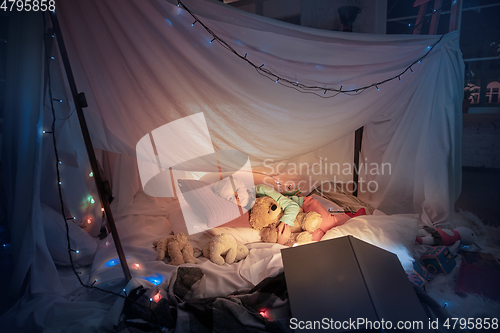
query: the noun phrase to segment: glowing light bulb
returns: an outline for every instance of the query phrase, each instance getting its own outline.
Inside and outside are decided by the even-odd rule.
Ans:
[[[102,206],[101,211],[104,212],[104,208]]]
[[[62,161],[58,161],[58,164],[62,164]]]
[[[93,223],[92,222],[91,219],[88,219],[87,222],[89,224]]]
[[[161,296],[160,292],[159,292],[153,296],[153,301],[157,303],[158,302],[160,301],[162,297]]]
[[[75,250],[75,253],[79,254],[81,252],[79,250]]]
[[[59,185],[62,185],[62,182],[58,182]]]
[[[93,175],[93,172],[90,172],[89,175],[89,177],[93,177],[94,173]]]
[[[95,201],[92,197],[90,201],[92,205],[93,203],[94,205]]]
[[[140,267],[141,266],[137,263],[135,263],[134,265],[138,270]]]

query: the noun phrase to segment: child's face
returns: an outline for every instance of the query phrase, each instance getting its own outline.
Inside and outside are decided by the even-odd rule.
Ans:
[[[220,182],[223,182],[220,187],[216,192],[219,196],[236,204],[239,204],[235,197],[233,187],[229,178],[224,179]],[[250,198],[249,194],[244,184],[236,179],[233,179],[236,188],[236,192],[238,196],[240,206],[245,207],[248,205]]]

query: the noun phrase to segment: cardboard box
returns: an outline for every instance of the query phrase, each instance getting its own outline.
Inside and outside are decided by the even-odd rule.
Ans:
[[[398,321],[419,321],[424,324],[421,328],[406,331],[429,332],[427,316],[407,276],[396,255],[351,236],[308,244],[281,250],[292,316],[291,328],[297,332],[304,331],[309,332],[331,330],[336,332],[359,331],[392,331],[378,326],[383,321],[395,326]],[[341,326],[329,326],[341,323]],[[368,326],[371,321],[372,327]]]

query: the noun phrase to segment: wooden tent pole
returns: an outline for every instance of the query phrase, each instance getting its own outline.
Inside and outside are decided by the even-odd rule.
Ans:
[[[78,92],[72,71],[58,20],[55,12],[51,12],[50,15],[55,35],[56,36],[61,56],[64,66],[80,125],[88,156],[101,203],[102,203],[108,227],[112,235],[121,265],[124,274],[127,282],[131,280],[132,277],[128,266],[110,207],[109,203],[109,199],[106,194],[102,178],[88,129],[83,111],[83,107],[87,107],[84,95]]]

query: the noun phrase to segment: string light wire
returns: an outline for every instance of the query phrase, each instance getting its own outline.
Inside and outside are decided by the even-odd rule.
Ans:
[[[197,24],[201,25],[212,37],[211,43],[217,42],[226,49],[251,66],[261,75],[279,84],[296,90],[302,93],[311,93],[322,98],[331,98],[340,94],[357,95],[370,88],[378,86],[393,80],[398,79],[409,70],[413,71],[411,67],[425,59],[438,43],[442,40],[443,35],[435,43],[429,47],[427,52],[408,66],[400,73],[387,79],[364,86],[352,89],[333,88],[314,86],[303,84],[296,80],[290,80],[274,73],[270,70],[265,68],[265,64],[256,64],[249,59],[247,53],[243,55],[238,52],[229,44],[217,35],[196,16],[191,11],[183,2],[179,0],[177,4],[194,18],[192,25]],[[150,308],[140,304],[126,295],[103,289],[95,286],[96,280],[90,285],[85,284],[80,278],[80,274],[75,268],[72,253],[76,251],[71,248],[68,223],[65,212],[62,191],[62,185],[59,167],[60,163],[57,147],[55,127],[56,117],[54,104],[54,100],[60,102],[61,100],[54,99],[52,94],[50,72],[50,60],[54,60],[54,57],[48,55],[48,51],[47,44],[45,40],[47,36],[53,37],[52,33],[51,35],[44,35],[48,90],[51,111],[52,115],[51,132],[47,131],[43,133],[51,133],[56,161],[56,172],[58,187],[58,191],[62,214],[66,229],[66,236],[71,267],[80,284],[87,289],[94,289],[126,299],[143,308],[150,309],[153,315],[156,320],[152,324],[161,332],[161,326],[155,313]],[[327,92],[333,92],[334,94],[329,96],[325,96]],[[60,120],[65,120],[72,116],[74,110],[68,117]],[[316,92],[322,92],[321,94]]]
[[[433,44],[427,47],[427,52],[422,56],[414,61],[401,72],[387,79],[364,86],[356,88],[343,90],[341,85],[341,88],[323,87],[303,84],[296,80],[291,80],[274,73],[270,69],[265,68],[265,64],[256,64],[249,59],[247,53],[243,55],[234,49],[231,45],[221,38],[206,25],[180,0],[178,0],[177,6],[183,9],[194,19],[194,23],[196,23],[203,27],[212,37],[212,41],[217,41],[220,45],[251,66],[261,75],[283,86],[294,89],[302,93],[308,93],[313,94],[321,98],[330,98],[340,95],[338,94],[357,95],[372,87],[376,87],[393,80],[398,79],[409,70],[413,71],[412,66],[420,62],[427,57],[434,48],[442,39],[445,35],[441,35],[439,39]],[[327,92],[333,92],[333,95],[327,95]]]
[[[65,224],[67,245],[67,249],[70,261],[70,265],[74,274],[78,280],[81,286],[91,290],[96,290],[126,299],[127,300],[142,308],[147,309],[152,313],[153,322],[147,321],[156,328],[158,332],[162,332],[162,326],[155,312],[149,307],[143,305],[131,298],[125,293],[125,295],[108,290],[95,286],[97,279],[94,279],[91,285],[85,284],[80,277],[81,273],[76,270],[72,254],[72,252],[79,253],[79,251],[72,249],[70,240],[68,220],[73,219],[73,217],[67,219],[64,207],[65,207],[62,192],[62,185],[59,167],[61,163],[58,152],[57,146],[55,126],[56,120],[56,114],[52,96],[52,88],[50,70],[50,60],[54,60],[54,57],[48,54],[47,36],[53,36],[50,34],[43,34],[44,41],[47,78],[48,92],[52,117],[51,132],[45,131],[45,133],[51,133],[56,162],[56,174],[58,187],[59,201],[60,203],[62,216]],[[44,16],[44,25],[46,26],[45,14]]]

